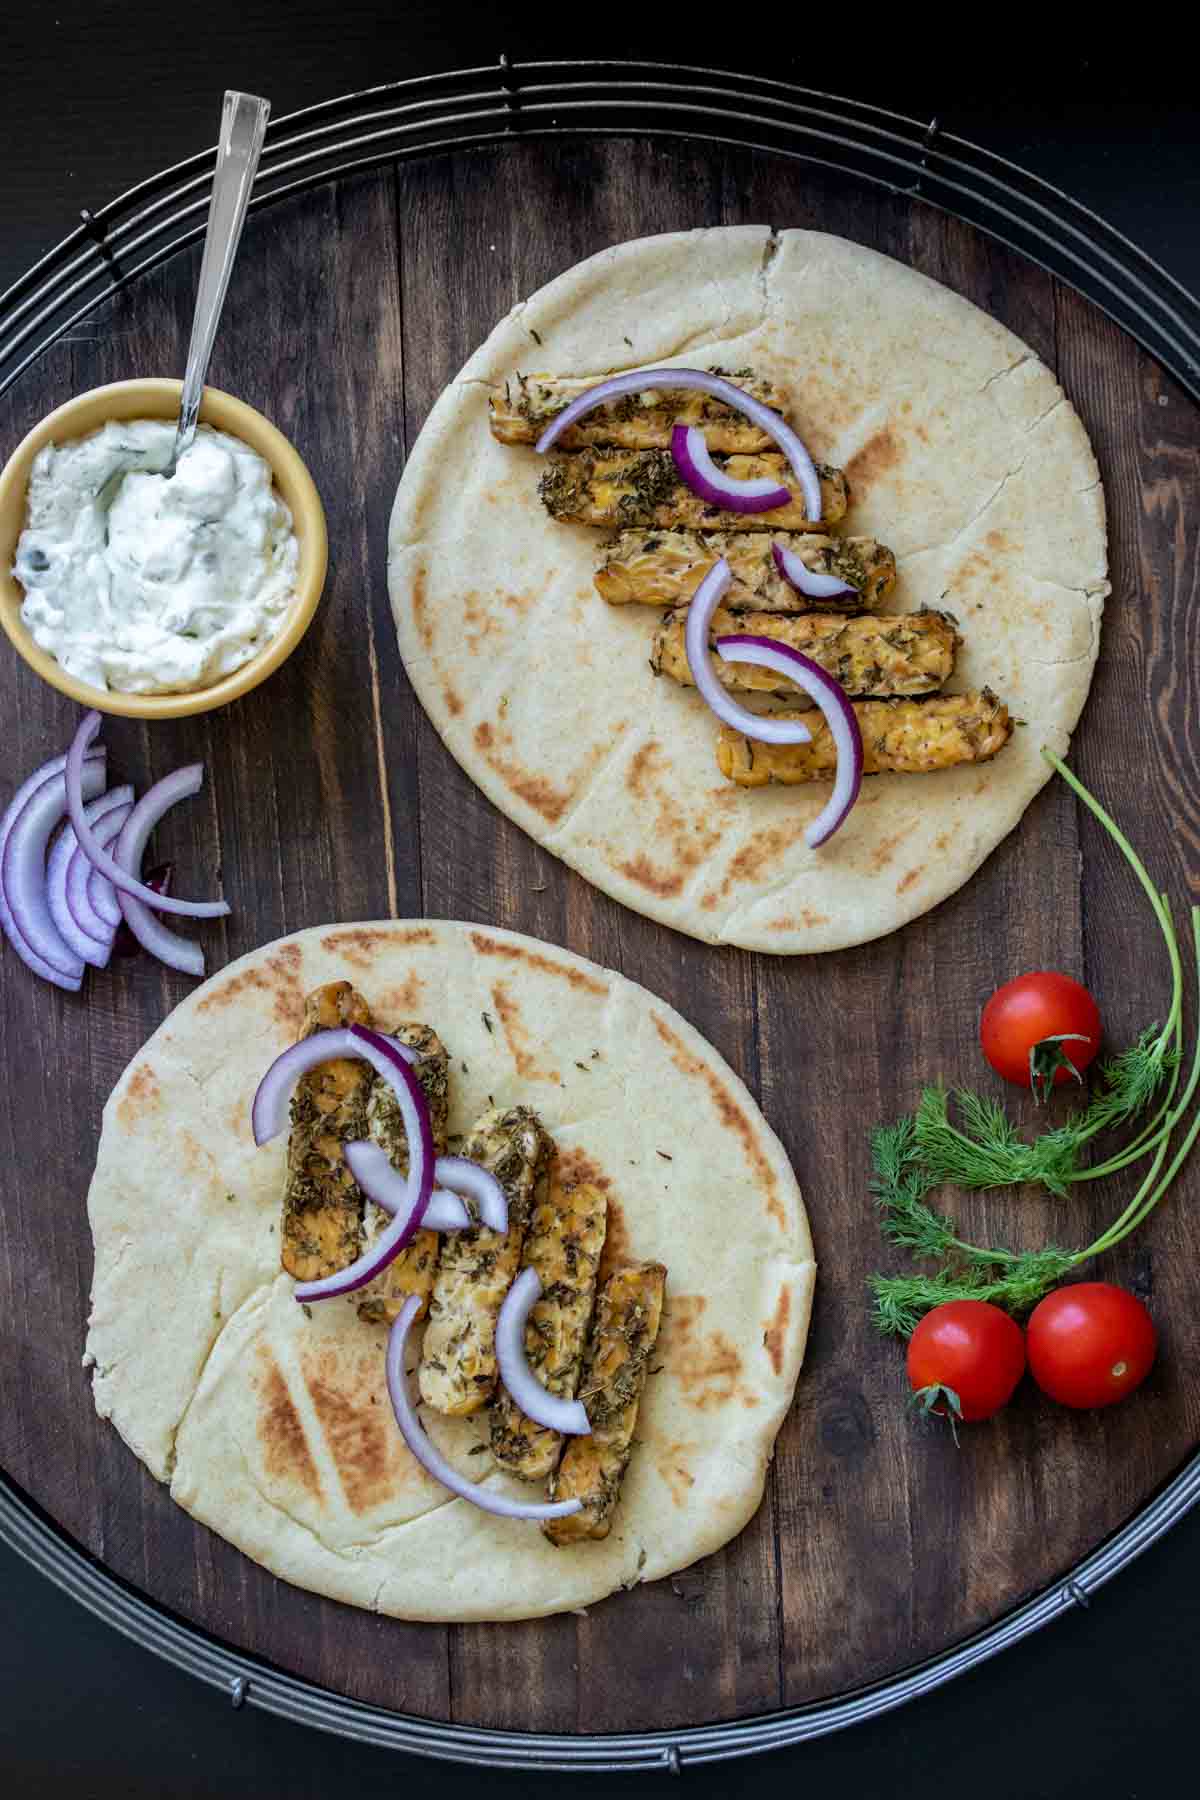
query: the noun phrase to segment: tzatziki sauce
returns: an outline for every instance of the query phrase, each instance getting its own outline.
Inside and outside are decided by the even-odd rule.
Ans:
[[[20,617],[38,645],[81,682],[136,695],[204,689],[242,666],[278,634],[294,591],[300,549],[290,511],[273,487],[270,464],[237,438],[202,425],[171,476],[166,476],[175,440],[174,420],[110,421],[88,437],[41,449],[31,466],[25,527],[17,545],[13,573],[25,591]]]

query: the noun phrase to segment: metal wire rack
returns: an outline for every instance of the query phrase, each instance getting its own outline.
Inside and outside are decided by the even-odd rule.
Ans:
[[[257,209],[323,182],[395,160],[487,146],[514,137],[635,135],[664,139],[694,137],[783,155],[921,199],[958,216],[1078,289],[1153,355],[1200,401],[1200,303],[1131,241],[1071,197],[1013,164],[927,121],[761,77],[684,65],[598,60],[514,63],[502,56],[497,63],[378,87],[270,121],[252,204]],[[125,1635],[226,1694],[233,1709],[253,1707],[354,1739],[434,1758],[498,1768],[609,1772],[646,1768],[672,1771],[796,1744],[894,1709],[999,1653],[1073,1606],[1088,1606],[1099,1589],[1200,1501],[1199,1453],[1132,1521],[1059,1583],[979,1634],[896,1677],[801,1708],[677,1731],[598,1736],[501,1732],[400,1715],[344,1699],[234,1651],[137,1594],[75,1545],[0,1473],[0,1537],[56,1584]],[[46,348],[112,295],[203,235],[214,160],[210,151],[169,168],[82,216],[78,226],[0,297],[0,395],[9,389]]]

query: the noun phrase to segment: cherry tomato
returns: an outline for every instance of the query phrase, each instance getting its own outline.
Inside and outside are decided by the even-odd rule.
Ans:
[[[931,1310],[918,1324],[908,1345],[907,1370],[911,1387],[926,1410],[972,1422],[990,1417],[1008,1402],[1026,1366],[1023,1334],[1013,1318],[991,1303],[967,1299],[945,1303]]]
[[[1069,1407],[1084,1409],[1107,1406],[1124,1398],[1143,1382],[1155,1359],[1157,1340],[1154,1324],[1144,1304],[1129,1292],[1110,1284],[1094,1282],[1069,1285],[1056,1290],[1038,1303],[1027,1324],[1027,1346],[1030,1369],[1039,1387],[1052,1398]]]
[[[1100,1014],[1093,998],[1078,982],[1060,972],[1036,971],[1020,976],[997,989],[983,1009],[980,1031],[982,1051],[994,1070],[1007,1081],[1032,1089],[1043,1099],[1050,1083],[1060,1084],[1079,1077],[1098,1054],[1102,1030]]]

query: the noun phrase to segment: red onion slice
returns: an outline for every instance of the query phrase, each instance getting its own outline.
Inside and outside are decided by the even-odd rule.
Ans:
[[[495,1346],[500,1378],[511,1397],[524,1414],[535,1423],[566,1435],[591,1435],[591,1425],[582,1401],[552,1395],[531,1369],[525,1352],[525,1333],[529,1314],[542,1294],[542,1284],[536,1268],[525,1267],[510,1288],[499,1313],[495,1334]]]
[[[72,980],[82,976],[83,964],[62,938],[51,915],[46,890],[46,858],[49,839],[67,811],[66,770],[49,776],[32,791],[9,828],[0,865],[0,880],[15,928],[12,940],[20,955],[27,948],[44,964]],[[80,813],[86,801],[94,799],[104,788],[105,774],[103,763],[82,764],[79,774]]]
[[[116,930],[121,924],[122,916],[115,889],[110,881],[92,863],[80,845],[76,855],[82,857],[87,867],[86,890],[86,904],[106,926]],[[101,838],[103,844],[106,849],[112,840]]]
[[[435,1178],[439,1185],[474,1202],[482,1225],[499,1234],[507,1233],[508,1227],[508,1203],[502,1186],[492,1173],[469,1159],[459,1156],[438,1157],[435,1168]]]
[[[292,1293],[298,1302],[309,1302],[349,1294],[368,1284],[382,1272],[421,1228],[432,1192],[435,1159],[428,1105],[425,1095],[411,1070],[412,1052],[362,1025],[319,1032],[291,1047],[275,1060],[260,1083],[252,1107],[251,1121],[256,1143],[261,1145],[277,1135],[288,1122],[288,1102],[299,1076],[321,1063],[340,1056],[365,1060],[389,1083],[398,1103],[407,1139],[409,1162],[405,1201],[390,1224],[363,1255],[344,1269],[320,1280],[297,1284]]]
[[[710,708],[720,719],[745,735],[760,741],[783,744],[811,742],[811,732],[801,721],[777,719],[753,713],[735,701],[719,680],[712,662],[709,644],[710,622],[733,577],[729,563],[723,556],[714,565],[697,589],[690,605],[685,628],[685,646],[688,663],[697,689]]]
[[[112,854],[116,863],[131,875],[139,875],[146,845],[154,827],[174,804],[198,793],[204,780],[202,764],[193,764],[182,767],[147,790],[134,807],[120,833]],[[119,909],[137,942],[166,966],[200,978],[206,973],[203,948],[172,930],[146,906],[127,892],[116,892]],[[157,895],[159,890],[147,889]]]
[[[62,938],[78,958],[97,967],[104,967],[109,959],[113,930],[86,905],[86,880],[77,883],[73,895],[70,886],[70,870],[78,852],[85,872],[88,866],[82,856],[73,827],[67,822],[51,848],[46,867],[46,893],[51,916]],[[86,807],[86,816],[102,842],[108,842],[117,834],[133,800],[133,788],[127,785],[104,793]]]
[[[800,592],[811,598],[830,599],[859,595],[860,589],[838,577],[809,570],[796,551],[774,541],[771,547],[774,560],[780,575]]]
[[[227,916],[231,909],[226,901],[197,902],[182,900],[153,890],[128,871],[99,843],[83,815],[83,804],[79,789],[79,777],[84,757],[101,723],[100,713],[93,711],[85,715],[67,754],[65,777],[70,818],[81,846],[93,864],[120,891],[141,901],[155,910],[189,917],[208,918]],[[155,784],[143,797],[140,806],[150,806],[163,788],[176,778],[168,777],[166,783]],[[155,816],[166,810],[164,805]]]
[[[725,661],[755,664],[770,669],[796,683],[815,701],[827,721],[837,752],[837,766],[832,795],[822,812],[805,828],[805,844],[814,849],[826,842],[843,824],[858,797],[863,776],[863,747],[861,730],[852,705],[839,683],[809,658],[789,646],[768,637],[749,634],[735,634],[718,638],[716,648]]]
[[[121,926],[120,909],[116,902],[115,890],[92,866],[81,847],[76,843],[67,872],[67,904],[75,918],[94,920],[96,928],[106,934],[106,947],[98,967],[107,966]],[[133,807],[124,806],[96,822],[94,827],[98,840],[106,847],[115,841]],[[107,904],[96,904],[93,882],[98,882],[110,898],[115,921],[110,918]]]
[[[348,1169],[365,1196],[384,1211],[394,1216],[408,1201],[408,1178],[394,1167],[385,1150],[372,1140],[355,1140],[343,1145],[343,1156]],[[425,1230],[446,1231],[469,1228],[472,1222],[466,1205],[456,1194],[435,1186],[421,1226]],[[438,1180],[441,1158],[434,1164],[434,1180]]]
[[[576,397],[549,425],[536,442],[536,452],[543,455],[577,419],[608,400],[629,393],[657,389],[684,389],[704,391],[735,408],[767,434],[787,457],[801,489],[808,519],[815,524],[821,521],[822,501],[819,477],[811,457],[800,438],[774,410],[725,379],[693,368],[659,368],[623,374],[607,379]]]
[[[256,1146],[261,1147],[288,1128],[291,1096],[300,1077],[322,1063],[337,1057],[363,1059],[366,1053],[350,1036],[349,1028],[338,1028],[314,1034],[292,1045],[277,1057],[261,1080],[252,1105],[251,1124]],[[415,1051],[393,1039],[384,1038],[390,1048],[411,1064],[418,1060]],[[390,1082],[390,1072],[380,1070]]]
[[[676,424],[672,429],[671,452],[677,471],[686,486],[710,505],[745,514],[754,514],[786,506],[791,500],[790,490],[767,477],[736,479],[713,462],[701,429]]]
[[[21,936],[11,911],[0,880],[0,928],[18,954],[31,970],[40,977],[70,991],[78,991],[82,981],[82,969],[77,977],[64,976],[32,951]],[[0,871],[10,831],[31,795],[46,781],[65,770],[65,754],[48,761],[27,778],[13,795],[0,821]],[[106,754],[102,746],[96,746],[89,754],[88,760],[102,766]]]
[[[538,1520],[565,1517],[582,1509],[582,1501],[577,1498],[565,1501],[544,1503],[517,1501],[478,1485],[458,1473],[427,1436],[411,1398],[405,1368],[408,1338],[421,1304],[419,1295],[409,1295],[390,1331],[386,1359],[386,1376],[389,1394],[399,1429],[409,1450],[426,1471],[450,1491],[486,1512],[502,1517],[526,1520]]]

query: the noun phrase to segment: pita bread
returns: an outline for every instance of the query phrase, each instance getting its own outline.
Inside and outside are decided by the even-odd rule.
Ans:
[[[870,249],[818,232],[742,227],[665,235],[619,245],[569,270],[505,317],[434,407],[401,480],[390,527],[390,586],[401,651],[416,692],[452,754],[495,804],[586,878],[634,909],[704,940],[783,954],[830,950],[877,938],[921,914],[958,888],[1012,828],[1048,776],[1040,745],[1064,754],[1090,685],[1108,585],[1104,495],[1085,430],[1050,372],[1015,335],[945,287]],[[805,847],[802,830],[828,799],[828,785],[741,791],[715,769],[716,722],[695,693],[653,676],[646,662],[656,612],[641,606],[608,607],[592,587],[599,533],[550,521],[536,493],[542,459],[490,439],[488,397],[517,371],[588,377],[666,363],[753,369],[778,384],[813,455],[847,471],[853,503],[839,530],[876,536],[897,552],[900,579],[887,611],[939,607],[956,615],[966,640],[949,691],[991,685],[1024,723],[994,763],[933,774],[868,780],[848,825],[818,852]]]
[[[88,1205],[96,1256],[87,1349],[97,1408],[186,1510],[287,1581],[356,1605],[407,1618],[443,1621],[514,1619],[585,1605],[632,1581],[657,1579],[714,1550],[739,1532],[758,1506],[774,1438],[791,1399],[806,1339],[815,1266],[802,1201],[785,1153],[741,1083],[691,1026],[641,987],[569,953],[514,934],[446,922],[386,922],[301,931],[232,964],[178,1007],[128,1067],[108,1101]],[[299,1307],[278,1261],[285,1141],[254,1149],[247,1112],[261,1073],[298,1034],[304,993],[339,977],[353,981],[384,1026],[419,1017],[436,1027],[452,1056],[451,1132],[463,1132],[488,1105],[521,1101],[536,1108],[565,1162],[608,1187],[609,1259],[660,1258],[669,1268],[666,1316],[612,1533],[606,1541],[555,1550],[534,1524],[496,1518],[450,1496],[414,1462],[396,1428],[383,1381],[385,1329],[362,1323],[351,1300]],[[490,1460],[486,1413],[462,1421],[426,1416],[440,1447],[472,1478],[529,1497]]]

